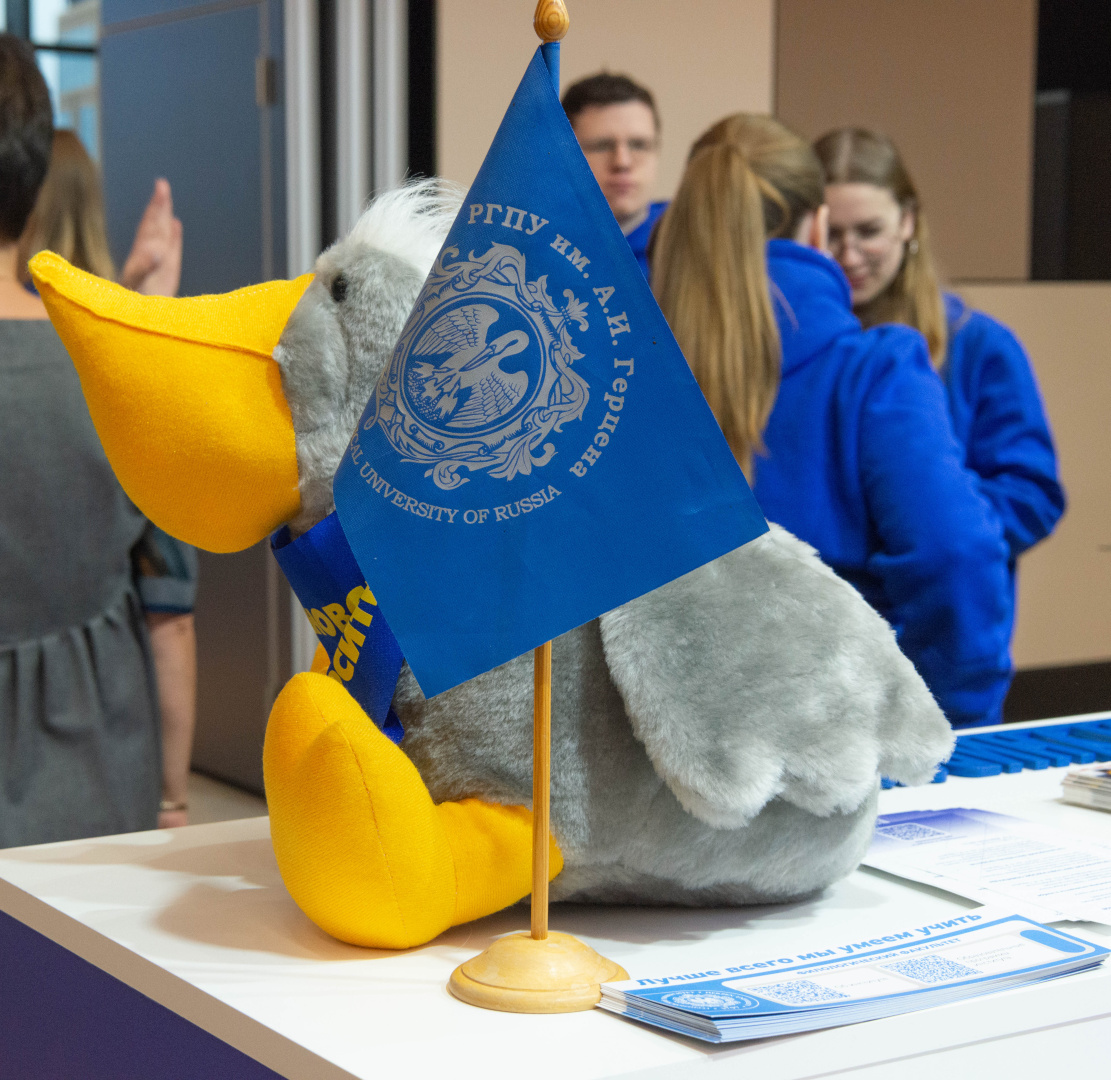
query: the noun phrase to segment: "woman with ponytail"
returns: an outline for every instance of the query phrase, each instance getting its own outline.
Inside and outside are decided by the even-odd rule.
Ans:
[[[1065,509],[1065,495],[1059,483],[1055,449],[1034,375],[1022,345],[1010,330],[983,313],[970,310],[956,294],[941,292],[921,200],[894,144],[885,136],[861,129],[845,128],[829,132],[814,144],[823,167],[830,214],[831,250],[849,279],[854,310],[865,326],[896,322],[919,329],[929,342],[932,361],[944,381],[953,427],[965,450],[965,464],[980,477],[981,489],[1001,519],[1010,554],[1010,596],[1013,603],[1016,557],[1050,534]]]
[[[694,144],[679,190],[658,228],[652,253],[652,288],[767,517],[813,545],[825,561],[885,616],[954,726],[998,722],[1010,675],[1006,551],[998,518],[979,493],[977,477],[967,469],[947,414],[945,396],[920,333],[895,325],[865,331],[851,309],[849,283],[825,250],[827,223],[822,169],[811,147],[770,118],[739,114],[718,122]]]

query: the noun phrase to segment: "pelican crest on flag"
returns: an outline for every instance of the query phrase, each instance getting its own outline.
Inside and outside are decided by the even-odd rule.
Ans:
[[[547,275],[528,280],[525,254],[509,244],[493,243],[480,257],[461,258],[457,248],[443,249],[371,402],[373,412],[362,422],[366,431],[378,423],[403,460],[429,466],[426,474],[444,491],[468,481],[467,473],[483,470],[490,476],[510,481],[548,464],[557,451],[550,437],[561,432],[565,422],[580,420],[590,398],[588,382],[572,367],[583,355],[572,341],[571,329],[588,330],[587,301],[565,288],[561,305],[548,294]]]
[[[764,518],[579,148],[540,50],[534,55],[351,440],[333,484],[342,531],[423,692],[430,697],[509,660],[734,549],[766,531]]]

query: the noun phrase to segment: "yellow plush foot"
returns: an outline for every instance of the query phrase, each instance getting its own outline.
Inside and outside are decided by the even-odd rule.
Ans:
[[[525,807],[506,807],[473,800],[435,805],[413,763],[380,731],[340,684],[317,673],[296,675],[281,692],[270,715],[264,751],[264,768],[273,844],[282,876],[293,898],[310,919],[332,936],[362,946],[397,949],[423,944],[453,925],[490,914],[528,895],[531,887],[531,812]],[[552,840],[550,861],[553,878],[563,866],[561,854]]]

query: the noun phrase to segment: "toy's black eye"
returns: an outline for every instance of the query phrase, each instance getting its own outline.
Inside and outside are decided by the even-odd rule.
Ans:
[[[334,279],[331,289],[331,296],[336,303],[342,303],[346,297],[348,284],[346,276],[341,273]]]

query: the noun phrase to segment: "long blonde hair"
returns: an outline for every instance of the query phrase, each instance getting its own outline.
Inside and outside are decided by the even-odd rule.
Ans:
[[[893,322],[906,324],[920,331],[926,339],[934,366],[939,369],[944,362],[947,346],[947,326],[938,275],[931,248],[928,226],[918,193],[895,145],[887,136],[861,128],[843,128],[829,132],[816,141],[814,148],[822,164],[827,184],[864,183],[888,190],[904,212],[913,213],[915,226],[896,277],[876,298],[853,309],[866,327]]]
[[[61,255],[78,268],[105,278],[115,280],[115,269],[108,244],[100,179],[96,167],[78,138],[72,131],[60,129],[54,132],[52,153],[46,177],[20,241],[20,266],[25,272],[27,260],[40,251],[49,249]]]
[[[762,435],[777,395],[780,373],[780,342],[769,291],[765,247],[770,237],[793,237],[805,215],[823,205],[824,189],[821,167],[808,143],[766,115],[736,114],[717,122],[693,144],[678,192],[659,224],[652,248],[652,282],[658,301],[739,464],[749,473],[753,454],[763,449]]]

